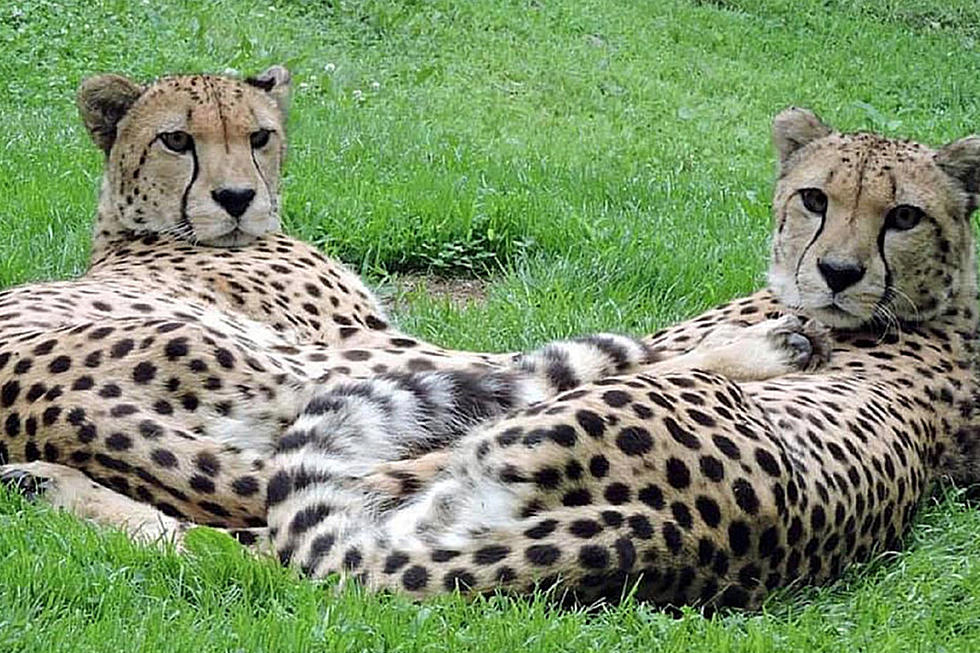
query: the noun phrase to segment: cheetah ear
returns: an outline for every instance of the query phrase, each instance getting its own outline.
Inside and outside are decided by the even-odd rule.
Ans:
[[[82,119],[93,140],[107,155],[116,139],[116,130],[118,123],[144,90],[141,86],[124,77],[111,74],[105,74],[85,79],[79,87],[76,100]]]
[[[276,65],[255,76],[247,78],[245,82],[250,85],[266,92],[274,99],[283,115],[287,112],[291,75],[285,67]]]
[[[967,214],[971,213],[978,204],[980,191],[980,136],[970,136],[951,143],[943,147],[935,154],[934,161],[939,168],[959,182],[967,194]]]
[[[793,154],[803,147],[812,142],[831,134],[833,130],[821,121],[816,114],[807,109],[796,107],[790,107],[780,112],[774,119],[772,127],[772,136],[774,144],[779,156],[779,162],[781,173],[786,170]]]

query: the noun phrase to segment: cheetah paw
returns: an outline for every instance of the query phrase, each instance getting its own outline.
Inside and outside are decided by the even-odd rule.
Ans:
[[[813,320],[804,321],[795,315],[787,315],[780,318],[763,322],[748,329],[758,329],[764,333],[775,351],[781,352],[789,371],[811,371],[817,369],[829,360],[832,344],[829,329]]]
[[[707,335],[694,351],[701,356],[700,366],[710,369],[738,381],[764,380],[787,374],[817,369],[828,360],[832,346],[829,331],[812,320],[805,322],[795,315],[787,315],[779,318],[767,320],[747,327],[733,324],[722,325]]]
[[[0,484],[10,490],[19,494],[29,501],[33,501],[42,496],[51,487],[51,479],[43,476],[36,475],[15,465],[0,466]]]

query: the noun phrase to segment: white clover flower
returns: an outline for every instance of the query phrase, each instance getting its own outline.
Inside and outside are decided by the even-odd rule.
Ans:
[[[327,73],[331,73],[335,71],[336,70],[336,66],[335,64],[331,62],[332,63],[327,63],[324,67],[324,71]]]
[[[372,81],[370,84],[370,88],[375,91],[379,90],[381,86],[379,82],[377,81]]]
[[[363,99],[363,93],[360,89],[356,89],[352,91],[352,96],[355,101],[362,101]]]

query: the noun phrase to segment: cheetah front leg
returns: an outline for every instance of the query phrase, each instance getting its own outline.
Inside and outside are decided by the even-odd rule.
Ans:
[[[177,519],[168,516],[149,504],[141,503],[94,482],[79,470],[68,466],[40,461],[0,466],[0,484],[32,500],[42,500],[53,507],[67,511],[79,517],[91,520],[102,525],[120,528],[129,534],[135,540],[146,543],[163,541],[175,542],[186,529],[185,525]]]
[[[149,504],[139,502],[95,482],[79,470],[68,466],[40,461],[0,466],[0,485],[33,501],[40,501],[102,526],[121,530],[137,542],[146,544],[173,543],[180,551],[185,532],[199,525],[169,516]],[[218,529],[257,552],[270,552],[267,530],[264,526],[238,529]]]

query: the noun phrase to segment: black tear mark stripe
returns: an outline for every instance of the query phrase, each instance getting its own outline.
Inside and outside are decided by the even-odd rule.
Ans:
[[[190,231],[188,235],[194,237],[194,231],[193,226],[187,214],[187,205],[190,191],[197,179],[199,172],[199,167],[195,144],[193,140],[189,151],[191,155],[193,163],[193,167],[191,179],[185,189],[181,199],[180,217],[183,224],[186,224]]]
[[[797,287],[799,287],[799,275],[802,264],[809,251],[821,234],[824,228],[826,219],[826,212],[821,215],[821,221],[815,233],[804,249],[797,261],[796,268],[794,274],[794,280]]]

